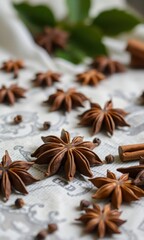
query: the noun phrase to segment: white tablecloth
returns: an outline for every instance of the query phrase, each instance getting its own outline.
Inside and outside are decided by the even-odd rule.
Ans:
[[[8,150],[13,160],[22,159],[27,161],[31,161],[30,155],[36,148],[42,144],[41,136],[52,134],[59,136],[62,128],[70,131],[72,137],[78,135],[84,136],[88,140],[93,140],[88,128],[79,128],[77,115],[85,110],[80,108],[65,115],[59,112],[49,112],[49,108],[42,105],[42,102],[47,99],[49,95],[55,92],[56,88],[68,89],[70,87],[76,87],[78,91],[90,96],[93,101],[103,105],[107,100],[112,99],[115,107],[119,107],[124,108],[131,113],[125,119],[131,124],[131,128],[125,128],[121,130],[116,130],[112,138],[110,138],[102,133],[97,135],[102,141],[101,145],[95,150],[103,161],[106,155],[111,154],[116,155],[116,161],[112,164],[91,168],[95,176],[104,176],[108,168],[116,173],[117,167],[133,165],[136,163],[131,163],[123,164],[119,161],[117,149],[119,145],[142,142],[144,142],[144,108],[136,104],[136,99],[144,89],[144,70],[135,71],[129,69],[126,73],[113,75],[103,82],[96,88],[86,87],[82,87],[74,81],[75,75],[85,69],[84,65],[76,66],[60,59],[51,59],[46,52],[36,45],[26,28],[19,20],[17,16],[10,6],[8,1],[2,1],[0,4],[0,64],[5,60],[12,58],[22,58],[25,62],[26,68],[20,72],[18,80],[12,80],[12,75],[0,72],[0,85],[4,84],[9,85],[15,82],[28,89],[27,98],[19,101],[12,107],[0,104],[0,156],[3,156],[5,149]],[[49,178],[44,178],[45,167],[34,166],[31,171],[34,176],[42,180],[28,187],[29,194],[24,197],[20,194],[12,194],[8,202],[4,203],[0,200],[0,240],[29,240],[33,238],[39,230],[47,226],[48,223],[55,222],[58,224],[59,230],[54,234],[48,237],[48,239],[60,240],[95,239],[90,235],[84,235],[82,227],[73,220],[81,215],[77,208],[82,198],[83,199],[91,200],[91,196],[94,190],[94,188],[86,178],[77,174],[73,181],[68,184],[63,177],[62,172]],[[131,204],[122,204],[122,218],[128,221],[121,227],[122,235],[113,235],[113,239],[130,240],[142,240],[144,235],[144,198],[139,201]],[[46,89],[34,88],[31,82],[36,72],[48,70],[49,69],[62,73],[61,82],[52,87]],[[104,39],[111,52],[113,57],[124,62],[128,62],[129,58],[128,54],[123,52],[126,42],[127,35],[118,39],[120,40]],[[23,197],[27,205],[23,208],[15,211],[11,206],[17,197]],[[25,120],[19,125],[11,125],[12,118],[17,114],[21,114]],[[51,121],[52,125],[49,130],[43,132],[39,130],[44,121]],[[133,34],[144,38],[144,27],[140,26]],[[84,107],[89,108],[88,103]]]

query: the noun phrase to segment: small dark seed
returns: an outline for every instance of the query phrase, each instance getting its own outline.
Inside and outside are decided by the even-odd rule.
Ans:
[[[48,233],[52,233],[56,231],[58,228],[57,224],[48,224]]]
[[[43,130],[48,130],[50,128],[51,124],[50,122],[45,121],[43,124]]]
[[[110,154],[106,156],[105,159],[106,163],[109,164],[114,162],[114,156]]]
[[[91,203],[89,201],[85,200],[81,200],[80,205],[80,209],[82,210],[89,207]]]
[[[48,233],[49,232],[45,229],[42,230],[36,235],[35,240],[43,240],[47,237]]]
[[[17,198],[15,201],[15,206],[18,208],[22,208],[25,204],[24,200],[21,198]]]
[[[97,144],[98,147],[101,143],[101,140],[98,138],[94,138],[93,141],[93,143]]]
[[[15,124],[17,124],[21,123],[23,119],[21,115],[16,115],[18,116],[15,116],[13,120]]]

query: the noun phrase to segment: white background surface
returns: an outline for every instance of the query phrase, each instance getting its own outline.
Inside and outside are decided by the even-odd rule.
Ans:
[[[88,140],[92,140],[89,129],[77,127],[78,120],[77,115],[85,110],[80,108],[71,112],[70,114],[63,115],[59,112],[49,113],[48,107],[42,107],[42,102],[59,87],[66,89],[75,86],[77,90],[91,97],[92,100],[102,105],[108,100],[112,98],[115,107],[126,108],[130,113],[126,120],[131,124],[131,129],[116,130],[113,137],[110,138],[101,133],[96,136],[102,140],[102,144],[95,151],[103,160],[106,155],[110,153],[117,156],[117,148],[119,145],[132,143],[144,142],[144,109],[136,104],[136,99],[140,94],[144,88],[144,70],[135,71],[129,70],[123,74],[114,75],[108,79],[104,81],[96,88],[82,87],[74,82],[76,73],[83,71],[85,66],[81,65],[77,66],[59,59],[51,59],[45,51],[37,46],[26,28],[19,20],[17,16],[10,6],[10,1],[4,0],[0,2],[0,63],[10,58],[21,58],[25,61],[26,69],[21,71],[18,80],[12,80],[11,75],[0,72],[0,84],[10,85],[12,83],[16,83],[28,89],[27,98],[17,103],[12,107],[0,105],[0,156],[4,155],[4,150],[8,149],[13,159],[24,159],[29,160],[29,154],[41,144],[41,135],[55,134],[59,136],[62,128],[69,130],[72,136],[79,135],[83,136]],[[63,240],[94,239],[92,235],[86,236],[82,234],[83,228],[75,224],[74,219],[78,217],[81,213],[76,209],[81,199],[86,199],[91,200],[91,196],[93,192],[91,184],[85,178],[79,179],[79,175],[75,178],[73,182],[67,185],[61,174],[50,178],[44,179],[43,174],[46,168],[42,167],[37,167],[32,169],[32,173],[37,177],[43,180],[28,187],[29,195],[24,197],[27,204],[23,210],[12,210],[11,205],[19,195],[13,194],[7,203],[0,202],[0,240],[6,240],[33,239],[34,235],[49,222],[51,222],[51,215],[54,216],[54,221],[58,221],[59,231],[47,239]],[[129,205],[123,204],[121,210],[123,211],[122,218],[127,219],[127,223],[121,228],[123,234],[118,236],[113,236],[114,239],[129,240],[142,240],[144,233],[144,198],[140,201]],[[45,90],[38,88],[32,88],[31,80],[36,72],[48,70],[46,69],[52,69],[62,73],[61,83]],[[104,39],[111,52],[113,57],[127,63],[129,59],[128,54],[123,52],[126,44],[126,40],[129,36],[123,35],[116,40],[108,39]],[[97,0],[93,2],[91,13],[93,15],[104,7],[115,6],[120,6],[124,7],[124,1]],[[116,156],[116,162],[111,165],[107,165],[93,168],[94,176],[102,176],[106,174],[107,168],[116,171],[122,164]],[[64,1],[55,0],[45,1],[53,7],[58,17],[64,16],[65,12]],[[24,117],[24,122],[16,127],[10,125],[12,118],[20,112]],[[52,128],[48,131],[43,133],[38,130],[42,122],[48,120],[52,122]],[[131,35],[136,35],[139,39],[144,39],[144,26],[139,26]],[[89,104],[85,104],[87,109]],[[131,165],[130,163],[122,166]]]

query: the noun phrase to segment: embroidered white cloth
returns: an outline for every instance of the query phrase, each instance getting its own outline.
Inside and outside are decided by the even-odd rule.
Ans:
[[[116,130],[114,134],[111,138],[102,133],[96,136],[102,140],[101,144],[95,151],[103,161],[106,155],[111,154],[116,155],[116,161],[112,164],[91,168],[95,176],[104,176],[108,168],[115,172],[118,167],[134,165],[138,163],[121,163],[118,157],[118,146],[125,144],[144,142],[144,108],[137,105],[136,100],[144,88],[144,70],[140,70],[136,71],[128,69],[126,73],[113,75],[104,81],[96,88],[86,87],[82,87],[75,82],[75,74],[82,72],[85,68],[85,65],[76,66],[60,59],[51,59],[45,51],[37,46],[34,42],[28,31],[20,21],[10,5],[10,1],[0,1],[0,63],[11,58],[20,58],[24,60],[26,68],[20,71],[18,80],[13,80],[11,75],[0,71],[0,85],[4,84],[9,85],[13,83],[18,83],[19,85],[28,89],[25,99],[19,101],[12,107],[0,104],[0,159],[3,155],[5,150],[8,150],[13,160],[22,159],[26,161],[31,161],[30,155],[36,148],[42,144],[41,136],[52,134],[59,136],[62,128],[70,131],[72,137],[79,135],[84,136],[86,140],[93,140],[88,128],[79,128],[77,116],[85,110],[80,108],[65,115],[59,112],[49,112],[49,108],[42,105],[42,102],[47,99],[49,95],[55,92],[56,88],[60,88],[67,89],[74,86],[79,91],[90,97],[95,102],[97,102],[103,106],[107,100],[112,99],[115,107],[125,108],[130,113],[126,119],[132,126],[129,128],[125,128],[121,130]],[[48,223],[57,223],[59,228],[57,232],[48,237],[48,239],[59,240],[95,239],[94,235],[86,235],[82,233],[84,229],[81,225],[76,223],[75,219],[81,215],[78,209],[79,204],[82,199],[90,200],[94,189],[88,179],[77,174],[73,181],[68,184],[63,177],[63,172],[48,178],[44,178],[45,167],[34,166],[31,171],[34,176],[42,180],[28,187],[29,194],[25,197],[20,194],[13,193],[7,203],[0,201],[0,240],[32,240],[38,231],[46,227]],[[123,211],[122,218],[128,221],[120,228],[122,233],[106,239],[137,240],[142,240],[144,233],[144,198],[139,201],[131,204],[122,204],[121,209]],[[46,89],[34,88],[31,82],[36,72],[48,70],[49,69],[62,73],[61,82],[52,87]],[[111,52],[113,58],[120,60],[125,63],[129,60],[128,54],[123,51],[126,44],[126,36],[118,40],[104,39]],[[12,205],[17,197],[22,197],[27,204],[21,209],[15,210]],[[23,117],[23,122],[18,125],[11,125],[13,117],[20,113]],[[139,26],[133,34],[144,39],[144,26]],[[40,129],[44,121],[49,121],[53,124],[50,129],[42,132]],[[84,107],[89,108],[88,103]],[[101,202],[102,206],[105,203]]]

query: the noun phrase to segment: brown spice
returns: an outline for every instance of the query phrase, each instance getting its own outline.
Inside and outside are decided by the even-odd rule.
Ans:
[[[142,42],[138,40],[134,39],[130,39],[128,42],[128,44],[126,49],[129,53],[130,51],[131,56],[131,60],[130,65],[132,68],[144,68],[144,42]]]
[[[91,204],[89,201],[85,200],[81,200],[80,205],[80,209],[83,210],[86,208],[88,208]]]
[[[75,220],[81,221],[86,225],[85,228],[85,232],[88,233],[92,232],[93,233],[97,233],[98,237],[103,238],[107,233],[110,234],[118,234],[120,233],[119,228],[120,226],[126,222],[126,221],[120,219],[121,212],[115,209],[114,210],[112,209],[111,208],[110,204],[106,204],[103,209],[97,204],[93,204],[93,208],[87,208],[85,209],[85,213],[78,219]]]
[[[144,184],[144,157],[140,157],[140,160],[139,165],[129,167],[125,168],[119,168],[116,170],[122,173],[127,173],[129,174],[129,178],[130,176],[133,180],[134,184],[141,187],[142,186],[143,188]]]
[[[139,160],[141,156],[144,157],[144,143],[138,143],[140,144],[135,144],[127,145],[119,146],[118,150],[120,159],[122,160],[120,161],[128,161]]]
[[[131,68],[139,69],[143,69],[144,67],[144,56],[143,58],[135,56],[132,54],[131,55],[131,60],[130,64]]]
[[[138,99],[138,101],[140,105],[144,105],[144,90]]]
[[[50,122],[46,121],[43,123],[43,130],[48,130],[50,128],[51,124]]]
[[[79,92],[77,92],[75,88],[70,88],[66,91],[61,90],[63,89],[57,89],[57,92],[53,93],[55,94],[50,95],[47,101],[45,101],[45,103],[51,105],[50,111],[55,111],[61,109],[67,112],[69,112],[73,109],[77,107],[84,107],[83,102],[89,99],[83,94]]]
[[[22,122],[23,120],[22,115],[18,115],[14,117],[13,122],[16,124],[18,124]]]
[[[19,192],[24,194],[28,194],[27,190],[26,189],[26,185],[29,185],[37,181],[39,181],[38,180],[34,178],[31,174],[27,172],[30,167],[34,164],[33,162],[19,161],[21,160],[15,161],[12,162],[12,161],[8,153],[8,151],[5,151],[5,155],[4,155],[0,164],[0,172],[1,180],[0,191],[3,195],[6,201],[7,200],[8,200],[10,196],[13,189],[14,189]]]
[[[57,224],[53,224],[55,223],[51,224],[48,224],[48,233],[51,234],[58,230],[58,228]]]
[[[105,77],[102,73],[97,71],[94,69],[92,69],[80,74],[77,74],[77,81],[81,83],[83,85],[88,85],[95,86],[100,82],[105,79]]]
[[[134,39],[130,39],[128,42],[128,44],[126,50],[129,52],[134,56],[144,59],[144,42],[139,41],[139,40]]]
[[[8,72],[6,73],[13,72],[14,74],[14,78],[17,78],[18,76],[19,70],[24,68],[24,62],[21,60],[15,60],[17,61],[12,60],[8,60],[8,61],[3,62],[3,67],[2,65],[1,70]]]
[[[13,84],[8,87],[4,86],[3,85],[0,89],[0,103],[9,103],[10,105],[14,105],[14,103],[15,103],[17,99],[21,98],[25,98],[25,95],[24,95],[26,91],[27,90],[23,88],[18,86],[17,84]]]
[[[93,179],[89,179],[98,189],[94,195],[92,197],[95,199],[105,199],[110,198],[111,200],[112,205],[116,208],[118,208],[121,206],[122,202],[127,202],[136,201],[140,199],[140,197],[143,197],[144,195],[144,191],[138,187],[133,184],[132,180],[129,180],[129,175],[127,174],[123,174],[118,178],[116,178],[116,175],[112,172],[108,170],[107,172],[107,176],[105,177],[97,177]]]
[[[125,117],[128,113],[123,110],[124,109],[117,108],[113,108],[113,104],[111,100],[106,102],[104,108],[102,109],[100,105],[97,103],[91,103],[91,108],[80,115],[80,117],[81,119],[79,124],[84,126],[88,126],[92,127],[92,130],[93,134],[97,134],[99,132],[103,129],[108,133],[106,134],[113,135],[115,128],[115,127],[119,127],[130,126],[124,119],[124,115]]]
[[[93,141],[93,143],[97,144],[98,147],[101,143],[101,140],[98,138],[94,138]]]
[[[18,208],[22,208],[25,204],[24,200],[21,198],[17,198],[15,201],[15,206]]]
[[[96,146],[97,145],[89,141],[83,141],[83,137],[79,136],[74,137],[71,141],[69,132],[63,130],[62,129],[60,138],[52,135],[46,137],[42,137],[44,144],[39,147],[31,156],[37,158],[35,161],[36,164],[48,164],[47,172],[45,174],[46,176],[50,176],[56,174],[59,170],[62,165],[63,165],[67,181],[71,181],[73,179],[77,171],[86,176],[90,177],[93,175],[89,166],[100,165],[102,164],[102,162],[95,152],[92,151]]]
[[[110,154],[106,156],[105,159],[106,163],[109,164],[113,163],[114,161],[114,156]]]
[[[43,31],[44,32],[42,32],[36,36],[35,40],[37,44],[44,48],[47,52],[51,54],[55,52],[55,50],[63,48],[61,49],[64,49],[66,47],[69,35],[67,32],[60,30],[62,29],[57,28],[45,27]]]
[[[61,75],[55,72],[51,71],[49,71],[45,72],[37,73],[34,80],[33,81],[34,85],[37,86],[43,86],[41,87],[51,86],[56,82],[60,82],[59,78],[60,78]]]
[[[98,71],[104,73],[102,74],[108,75],[112,74],[117,73],[125,72],[125,66],[121,63],[117,61],[115,61],[105,56],[98,56],[100,57],[96,57],[93,61],[91,65],[94,68]]]
[[[42,230],[36,235],[35,240],[43,240],[47,237],[48,233],[47,229],[44,229]]]

